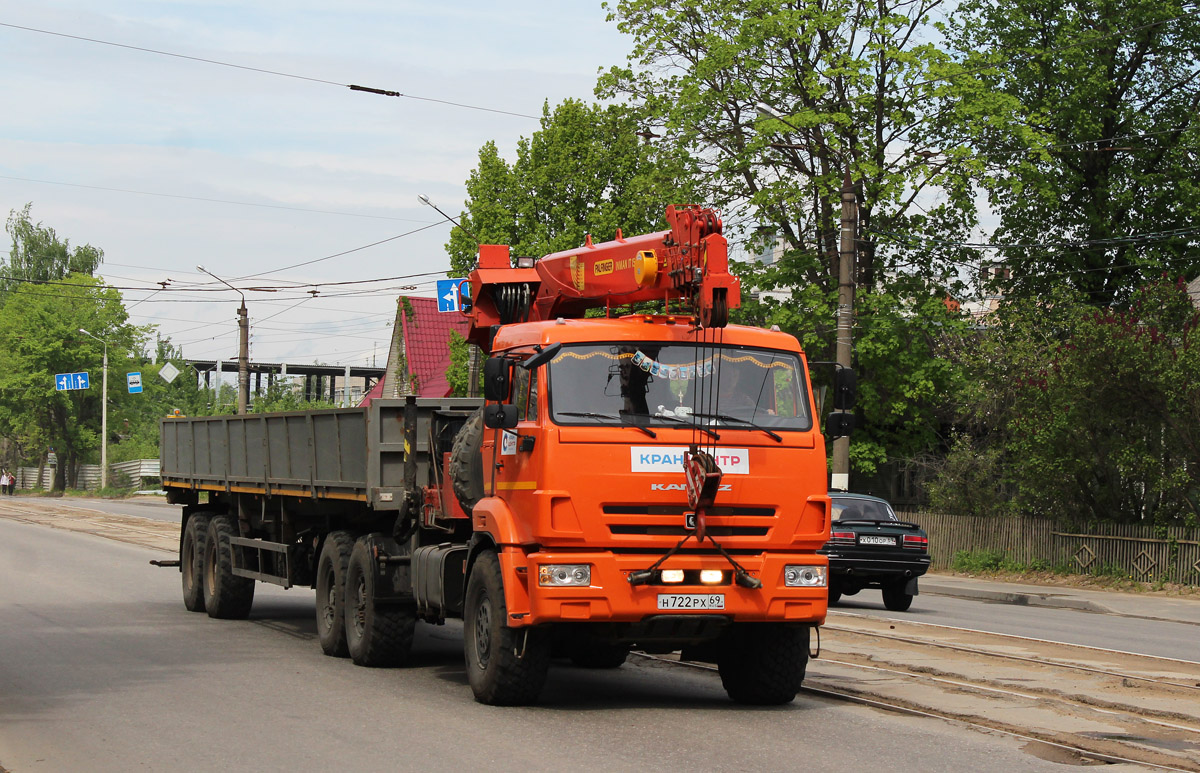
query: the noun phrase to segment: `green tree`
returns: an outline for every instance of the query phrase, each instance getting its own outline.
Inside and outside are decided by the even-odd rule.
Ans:
[[[999,221],[993,242],[1023,246],[1001,250],[995,258],[1011,268],[1011,280],[1002,283],[1009,295],[1043,296],[1064,283],[1079,291],[1098,308],[1126,303],[1136,289],[1166,271],[1169,276],[1194,276],[1198,269],[1200,186],[1195,173],[1200,142],[1200,19],[1194,8],[1171,0],[1118,0],[1101,4],[1036,0],[965,0],[943,28],[958,65],[946,69],[945,89],[957,98],[936,129],[945,143],[960,143],[977,155],[989,173],[981,177]]]
[[[469,367],[470,347],[465,338],[456,331],[451,330],[449,346],[450,360],[446,373],[447,382],[450,388],[450,396],[465,397],[469,395],[470,391]],[[482,394],[481,390],[477,394]]]
[[[138,351],[144,331],[129,324],[119,293],[86,274],[73,274],[51,285],[17,284],[6,296],[0,310],[0,432],[20,445],[27,459],[43,462],[50,449],[56,453],[60,472],[55,487],[74,484],[75,465],[100,448],[101,392],[103,349],[101,342],[79,332],[81,328],[108,342],[109,378],[136,368],[130,354]],[[91,377],[89,390],[56,391],[54,374],[87,371]],[[110,410],[110,431],[115,429],[114,412]],[[117,392],[110,383],[110,398]]]
[[[1013,491],[1015,510],[1037,514],[1129,522],[1198,523],[1200,514],[1200,322],[1183,284],[1161,283],[1140,290],[1128,310],[1097,310],[1083,294],[1064,288],[1040,302],[1021,298],[998,311],[993,328],[970,348],[972,392],[967,417],[976,440],[960,450],[981,459],[1004,476],[991,485]],[[981,476],[964,468],[962,454],[952,459],[955,475],[979,480]]]
[[[90,245],[71,248],[68,240],[60,240],[54,229],[32,221],[30,202],[19,212],[11,210],[5,227],[12,240],[8,261],[0,265],[0,292],[8,291],[21,282],[44,282],[60,280],[72,273],[93,275],[103,260],[103,251]]]
[[[667,204],[692,202],[694,191],[690,184],[691,159],[666,147],[643,141],[638,132],[645,130],[642,114],[620,105],[600,106],[569,99],[552,110],[545,104],[539,130],[518,141],[516,159],[511,163],[502,158],[492,141],[480,148],[479,161],[467,181],[468,200],[461,216],[462,229],[454,229],[446,248],[455,271],[464,276],[474,264],[478,246],[468,231],[484,243],[508,244],[515,255],[535,257],[580,246],[589,233],[598,241],[613,238],[619,228],[629,235],[664,229],[663,213]]]
[[[844,1],[825,4],[754,0],[705,0],[684,4],[653,0],[619,0],[610,5],[612,19],[635,40],[629,66],[610,69],[599,81],[601,96],[631,98],[661,126],[665,142],[677,144],[697,159],[706,201],[722,208],[752,254],[775,253],[770,265],[745,264],[739,268],[745,287],[774,292],[760,299],[750,298],[736,319],[779,327],[796,335],[814,360],[834,360],[842,187],[848,171],[859,203],[856,283],[856,366],[860,373],[860,428],[851,439],[852,464],[856,473],[874,474],[880,463],[937,446],[947,392],[958,378],[954,365],[937,357],[947,327],[964,323],[942,305],[948,292],[962,297],[961,264],[974,257],[962,247],[943,246],[934,251],[903,236],[911,233],[937,234],[943,245],[963,242],[975,222],[973,174],[981,168],[966,147],[941,145],[930,131],[947,98],[935,76],[950,60],[930,42],[929,17],[944,6],[940,0],[870,3]]]

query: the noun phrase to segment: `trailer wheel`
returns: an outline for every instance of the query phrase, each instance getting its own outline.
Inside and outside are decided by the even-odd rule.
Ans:
[[[180,564],[182,579],[183,598],[186,609],[193,612],[205,612],[203,581],[203,563],[209,518],[207,514],[196,513],[189,517],[183,532],[180,548]]]
[[[415,606],[398,604],[380,604],[375,601],[375,572],[366,539],[361,539],[355,543],[350,556],[345,578],[344,624],[348,653],[356,665],[370,667],[382,667],[403,665],[410,655],[414,634],[416,615]]]
[[[906,611],[910,608],[913,600],[913,595],[905,592],[906,584],[906,580],[901,580],[883,586],[882,591],[883,601],[886,609],[897,612]]]
[[[517,629],[508,627],[501,568],[497,556],[491,552],[484,552],[475,560],[467,585],[464,615],[464,649],[468,680],[477,701],[491,705],[524,705],[536,702],[544,685],[550,660],[550,645],[544,631],[529,628]]]
[[[484,494],[483,476],[483,464],[481,452],[483,435],[483,413],[481,409],[473,413],[465,422],[456,436],[451,449],[449,469],[453,490],[460,505],[466,514],[471,514],[474,506]]]
[[[774,705],[787,703],[793,700],[803,681],[808,657],[808,628],[775,624],[742,624],[734,626],[727,634],[718,658],[718,669],[723,686],[731,699],[738,703],[760,705]]]
[[[210,617],[224,619],[244,619],[249,616],[254,594],[254,581],[248,578],[235,576],[233,572],[233,557],[230,539],[236,532],[232,519],[224,514],[210,518],[204,547],[203,572],[204,607]]]
[[[347,657],[349,653],[345,633],[345,583],[348,566],[355,540],[354,536],[346,531],[335,531],[327,535],[317,564],[316,593],[316,624],[319,640],[324,654],[336,657]]]

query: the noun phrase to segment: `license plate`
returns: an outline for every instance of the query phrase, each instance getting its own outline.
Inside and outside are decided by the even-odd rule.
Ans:
[[[865,535],[859,536],[859,544],[889,545],[893,547],[896,543],[895,537],[889,536]]]
[[[723,610],[725,607],[723,594],[659,594],[657,598],[657,609],[662,610]]]

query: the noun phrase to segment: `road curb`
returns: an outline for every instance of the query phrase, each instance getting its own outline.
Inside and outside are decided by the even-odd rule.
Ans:
[[[992,590],[977,588],[954,587],[922,582],[919,591],[924,594],[939,595],[1017,605],[1056,608],[1062,608],[1101,613],[1112,613],[1111,608],[1086,600],[1051,593],[1024,593]]]

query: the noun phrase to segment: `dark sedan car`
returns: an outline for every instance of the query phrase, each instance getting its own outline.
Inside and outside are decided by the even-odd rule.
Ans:
[[[917,578],[926,572],[930,563],[927,534],[915,523],[900,521],[888,501],[872,496],[831,491],[833,516],[830,539],[821,551],[828,556],[830,573],[829,604],[836,604],[843,595],[850,596],[865,588],[881,588],[885,607],[893,611],[907,611],[918,592]]]

